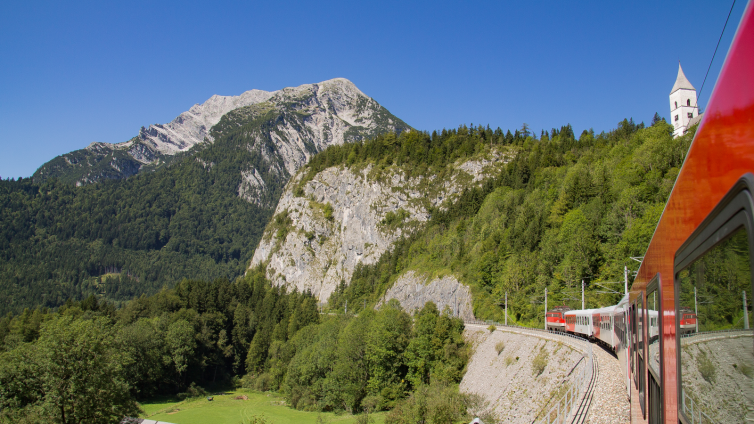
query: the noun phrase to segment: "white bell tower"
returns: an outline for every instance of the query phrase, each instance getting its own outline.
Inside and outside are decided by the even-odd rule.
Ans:
[[[684,134],[689,126],[690,121],[699,115],[697,101],[697,94],[695,89],[684,74],[679,61],[678,75],[669,97],[670,101],[671,117],[671,121],[674,127],[674,138]]]

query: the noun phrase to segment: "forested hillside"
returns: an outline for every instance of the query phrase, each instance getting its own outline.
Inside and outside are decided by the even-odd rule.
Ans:
[[[539,138],[517,134],[512,137],[497,137],[485,128],[458,129],[476,141],[465,143],[481,148],[491,143],[509,143],[519,149],[515,159],[507,165],[499,177],[484,184],[483,188],[466,190],[458,201],[445,210],[434,210],[428,224],[421,230],[402,240],[376,264],[357,268],[349,285],[344,283],[330,299],[331,307],[342,309],[347,299],[352,309],[375,303],[400,275],[410,270],[435,276],[453,275],[472,288],[475,314],[479,318],[503,321],[503,304],[506,292],[509,300],[509,322],[534,326],[542,325],[545,287],[549,292],[549,306],[564,304],[580,309],[581,280],[585,280],[587,307],[608,306],[621,298],[624,265],[636,270],[638,263],[629,258],[643,256],[695,133],[672,139],[672,127],[663,120],[656,120],[650,128],[626,119],[612,132],[597,134],[585,130],[577,139],[569,126],[542,133]],[[348,145],[327,150],[312,161],[310,174],[320,168],[345,163],[355,167],[361,161],[387,163],[394,161],[413,161],[420,167],[443,162],[437,149],[406,149],[400,136],[394,145],[380,150],[377,157],[366,153],[375,149]]]
[[[118,181],[106,181],[99,184],[75,187],[53,180],[40,184],[25,180],[0,182],[0,310],[2,314],[40,305],[55,307],[70,299],[82,299],[92,293],[113,300],[127,300],[144,293],[154,293],[164,286],[171,286],[183,278],[213,279],[221,276],[232,279],[243,273],[272,210],[251,204],[235,195],[241,177],[236,170],[252,155],[247,151],[234,152],[217,142],[202,153],[215,159],[215,167],[206,167],[194,158],[187,158],[175,165],[156,172]],[[278,193],[284,181],[269,180],[272,195]]]
[[[440,416],[452,420],[464,419],[471,398],[459,395],[457,389],[469,352],[462,338],[463,323],[428,305],[414,319],[394,304],[357,315],[319,315],[315,299],[308,293],[287,292],[271,286],[259,269],[233,283],[223,279],[209,283],[190,279],[150,297],[143,296],[118,309],[91,296],[80,302],[67,301],[56,313],[44,309],[26,310],[20,316],[0,318],[0,422],[77,422],[96,423],[117,422],[122,416],[138,414],[136,400],[144,400],[158,394],[179,393],[187,397],[206,395],[205,389],[235,386],[279,391],[293,408],[354,413],[397,408],[389,418],[397,424],[404,417]],[[425,407],[428,400],[437,406],[430,411]]]
[[[167,157],[155,172],[144,172],[124,180],[103,179],[100,183],[75,187],[69,183],[75,180],[40,179],[6,180],[0,183],[0,315],[39,305],[57,307],[70,298],[80,300],[92,293],[113,301],[125,301],[144,293],[151,294],[163,287],[170,287],[183,278],[213,279],[223,277],[233,280],[245,271],[290,174],[309,157],[330,143],[356,140],[390,131],[403,131],[410,128],[346,80],[324,86],[317,92],[312,85],[300,89],[284,90],[270,101],[236,109],[222,117],[211,131],[213,142],[199,144],[189,151]],[[322,110],[333,111],[337,100],[341,109],[353,107],[360,126],[342,122],[337,129],[346,132],[336,136],[322,116]],[[348,96],[340,97],[340,85],[357,100],[355,105],[347,105]],[[315,117],[324,130],[315,135],[311,122]],[[324,91],[329,97],[330,104],[320,105],[318,97]],[[299,97],[287,96],[288,91]]]

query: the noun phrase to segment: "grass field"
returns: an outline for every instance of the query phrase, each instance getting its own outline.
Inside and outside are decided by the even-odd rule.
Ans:
[[[272,393],[263,393],[245,390],[240,390],[221,395],[214,395],[214,400],[210,402],[206,398],[194,399],[182,401],[168,400],[140,404],[145,413],[142,417],[154,420],[178,424],[240,424],[246,419],[256,416],[263,417],[268,423],[291,424],[296,423],[309,424],[317,424],[319,417],[320,422],[336,424],[346,424],[355,423],[357,417],[349,414],[336,415],[332,413],[324,413],[299,411],[284,405],[284,399]],[[373,414],[375,424],[384,424],[385,412]],[[235,400],[235,396],[246,395],[248,400]]]

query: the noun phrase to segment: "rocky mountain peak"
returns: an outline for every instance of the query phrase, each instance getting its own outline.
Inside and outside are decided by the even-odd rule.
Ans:
[[[344,78],[336,78],[318,83],[285,88],[276,91],[250,90],[236,96],[214,95],[201,104],[196,104],[167,124],[154,124],[140,129],[137,136],[123,143],[112,143],[93,142],[88,147],[55,158],[38,169],[34,176],[38,181],[54,177],[79,185],[93,183],[105,179],[127,178],[145,169],[153,169],[169,162],[169,157],[187,151],[205,141],[210,143],[259,117],[261,113],[275,112],[278,116],[266,125],[276,131],[265,135],[257,134],[257,141],[266,139],[265,145],[274,146],[270,152],[250,145],[247,149],[259,151],[266,161],[276,156],[273,172],[286,180],[314,154],[330,145],[372,137],[379,133],[406,130],[410,128],[361,91],[350,81]],[[239,188],[239,196],[253,202],[257,202],[254,186],[260,186],[259,171],[242,170],[246,184]]]

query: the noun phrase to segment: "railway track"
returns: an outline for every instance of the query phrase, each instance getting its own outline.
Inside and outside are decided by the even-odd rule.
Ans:
[[[582,398],[575,411],[571,423],[574,424],[585,424],[589,415],[589,410],[592,402],[599,377],[599,363],[596,355],[593,355],[592,366],[593,367],[592,376]]]

